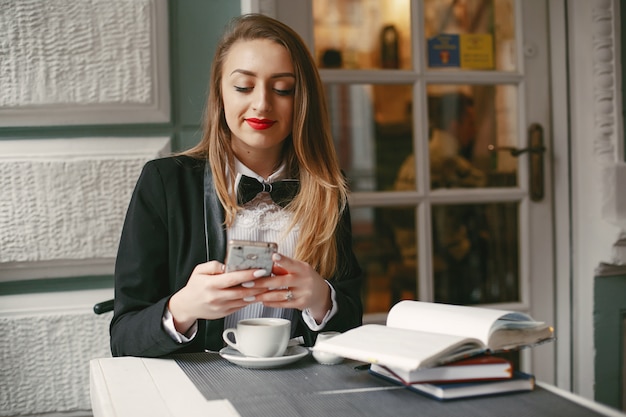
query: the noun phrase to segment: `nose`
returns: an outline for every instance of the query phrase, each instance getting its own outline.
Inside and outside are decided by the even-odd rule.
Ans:
[[[254,88],[253,105],[253,109],[260,112],[267,112],[271,110],[271,96],[269,92],[268,92],[266,88]]]

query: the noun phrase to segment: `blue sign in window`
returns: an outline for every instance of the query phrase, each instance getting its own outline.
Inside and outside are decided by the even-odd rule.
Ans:
[[[460,36],[457,34],[442,34],[428,39],[427,43],[428,49],[428,59],[429,67],[460,67]]]

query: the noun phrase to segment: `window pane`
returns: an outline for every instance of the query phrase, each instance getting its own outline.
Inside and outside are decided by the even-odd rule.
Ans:
[[[519,258],[518,207],[516,203],[498,203],[494,204],[438,205],[432,207],[433,260],[435,283],[435,301],[456,304],[471,304],[519,301]]]
[[[417,299],[417,251],[415,229],[415,209],[404,207],[366,208],[358,207],[351,210],[352,218],[354,246],[355,253],[365,273],[364,297],[363,298],[365,313],[378,313],[387,312],[393,304],[402,299]]]
[[[314,0],[313,4],[315,57],[320,68],[369,69],[391,68],[411,69],[410,0]]]
[[[518,146],[517,123],[517,88],[509,85],[467,85],[463,86],[443,85],[428,85],[428,105],[431,188],[513,187],[517,185],[518,160],[507,151],[494,150],[490,148],[513,147]]]
[[[405,85],[326,84],[326,90],[333,133],[341,165],[350,178],[352,191],[384,191],[394,189],[398,168],[413,151],[413,129],[411,113],[412,99],[412,86]]]
[[[515,49],[514,0],[424,0],[425,31],[428,68],[433,69],[443,69],[515,71],[517,67]]]

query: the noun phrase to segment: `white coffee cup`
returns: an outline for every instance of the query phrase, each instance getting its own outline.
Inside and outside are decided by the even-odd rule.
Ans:
[[[286,350],[289,340],[291,325],[291,321],[280,318],[253,318],[238,321],[236,328],[229,328],[223,331],[223,340],[231,347],[237,350],[246,356],[253,357],[273,357],[282,356]],[[234,341],[231,340],[231,334]]]

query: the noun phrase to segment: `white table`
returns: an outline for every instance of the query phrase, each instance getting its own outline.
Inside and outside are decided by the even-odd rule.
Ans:
[[[207,401],[181,369],[174,360],[127,357],[96,359],[90,361],[90,393],[94,417],[138,417],[142,416],[163,417],[185,416],[190,417],[223,416],[240,416],[228,400]]]
[[[208,401],[175,360],[126,357],[95,359],[90,362],[90,380],[91,398],[94,417],[139,417],[143,416],[158,417],[165,416],[172,417],[241,416],[232,403],[227,398]],[[387,391],[395,391],[394,395],[401,394],[413,401],[423,414],[428,415],[431,408],[441,413],[445,403],[426,398],[398,387],[381,384],[380,387],[360,388],[352,389],[348,386],[330,397],[328,391],[319,394],[329,399],[333,397],[343,402],[362,401],[364,392],[368,397]],[[541,388],[564,398],[570,403],[582,406],[592,415],[601,416],[622,417],[626,415],[602,405],[549,385],[538,383]],[[312,364],[309,360],[307,371],[311,373],[312,378],[322,370],[326,375],[330,369],[340,371],[340,367],[355,366],[347,363],[334,367],[316,368],[324,365]],[[301,394],[285,397],[292,401],[300,401]],[[242,381],[238,394],[254,387],[246,387]],[[486,403],[479,403],[474,399],[471,404],[484,408]],[[517,397],[504,398],[509,403],[514,404]],[[232,371],[234,379],[239,368],[233,365]],[[557,410],[551,410],[548,416],[559,415]],[[263,371],[257,371],[260,378],[265,378]],[[318,393],[312,392],[309,400]],[[521,403],[528,402],[528,396]],[[459,404],[446,407],[459,407]],[[455,408],[448,408],[449,412]]]

